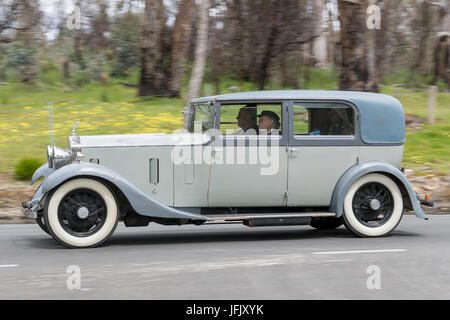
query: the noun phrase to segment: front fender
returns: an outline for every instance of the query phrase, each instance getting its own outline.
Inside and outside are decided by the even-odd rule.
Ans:
[[[133,209],[139,214],[146,216],[165,218],[192,219],[195,220],[208,220],[203,216],[164,205],[152,199],[143,193],[127,180],[111,169],[97,164],[85,163],[73,163],[54,171],[46,178],[42,184],[42,193],[45,194],[62,183],[72,178],[79,177],[96,177],[104,179],[115,185],[127,198]]]
[[[31,181],[31,186],[37,180],[41,177],[44,177],[44,179],[54,171],[54,169],[50,169],[48,166],[48,163],[45,163],[36,170],[33,175]]]
[[[332,197],[330,208],[330,212],[335,212],[337,217],[342,216],[343,212],[345,195],[352,184],[358,179],[364,175],[371,173],[384,173],[395,177],[396,182],[401,190],[403,195],[410,199],[411,206],[407,206],[407,208],[412,209],[417,217],[427,220],[428,219],[420,205],[420,203],[415,194],[409,182],[404,174],[396,167],[386,163],[374,161],[359,163],[346,171],[341,177],[335,187]]]

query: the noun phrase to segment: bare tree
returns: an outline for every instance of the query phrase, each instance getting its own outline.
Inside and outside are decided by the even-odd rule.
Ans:
[[[8,30],[12,30],[14,28],[13,23],[16,19],[17,2],[13,1],[14,2],[7,2],[0,6],[0,43],[12,42],[13,38],[10,34],[6,34]]]
[[[145,8],[142,28],[141,49],[141,77],[138,95],[141,96],[148,96],[166,94],[167,92],[167,77],[163,70],[163,66],[162,62],[163,56],[162,50],[165,21],[166,21],[165,7],[162,0],[145,0]]]
[[[278,1],[274,1],[268,9],[273,16],[270,27],[264,47],[262,51],[261,62],[257,78],[259,89],[263,91],[265,84],[268,73],[268,69],[272,58],[275,45],[276,39],[280,30],[280,26],[282,22],[282,11]]]
[[[444,0],[439,3],[439,18],[438,22],[439,26],[437,31],[436,40],[433,57],[433,76],[432,83],[435,84],[437,80],[442,79],[447,85],[450,90],[450,4],[448,0]]]
[[[73,37],[73,44],[74,54],[73,56],[76,63],[77,63],[81,70],[84,70],[86,67],[83,56],[82,42],[83,34],[82,35],[81,20],[80,22],[80,26],[75,28],[73,31],[74,32]],[[76,5],[76,6],[81,13],[82,7],[82,2],[81,0],[77,0]]]
[[[360,91],[367,90],[368,77],[368,65],[366,57],[366,18],[367,0],[338,0],[341,35],[341,60],[339,84],[340,89],[345,90],[355,90]]]
[[[194,0],[181,0],[175,22],[172,34],[172,45],[170,63],[169,94],[176,96],[180,96],[180,91],[182,83],[182,79],[185,68],[191,31],[191,17],[195,4]]]
[[[365,89],[371,91],[378,91],[378,80],[379,80],[378,76],[377,55],[376,56],[377,48],[377,41],[376,41],[378,30],[375,28],[366,31],[366,45],[365,50],[366,48],[367,64],[367,80],[366,84]],[[379,5],[378,0],[369,0],[369,5]]]
[[[186,99],[188,104],[193,99],[198,96],[203,79],[206,64],[208,44],[208,28],[209,24],[208,20],[209,16],[209,12],[210,0],[202,0],[199,10],[199,20],[196,43],[194,65],[190,79]]]
[[[36,45],[38,23],[40,19],[40,14],[37,0],[21,0],[17,2],[17,30],[18,30],[16,39],[20,42],[23,48],[26,53],[23,57],[20,76],[23,83],[32,84],[36,78],[38,73],[38,65]]]
[[[93,48],[97,49],[103,49],[107,48],[109,44],[109,40],[106,36],[110,29],[110,23],[107,11],[109,7],[108,2],[104,0],[96,0],[94,4],[93,2],[90,7],[89,21],[90,29],[87,40]]]
[[[4,2],[0,7],[0,43],[12,42],[17,34],[17,32],[33,32],[33,30],[37,25],[40,19],[40,14],[38,10],[38,3],[34,0],[3,0]],[[8,31],[13,31],[14,34],[4,34]]]

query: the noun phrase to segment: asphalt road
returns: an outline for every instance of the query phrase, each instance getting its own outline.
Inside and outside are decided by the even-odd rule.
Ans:
[[[412,216],[405,216],[395,231],[389,237],[368,239],[355,238],[344,227],[331,231],[319,231],[307,226],[250,228],[239,224],[202,226],[162,226],[151,223],[149,227],[126,228],[121,224],[107,243],[102,247],[91,249],[65,249],[34,225],[0,225],[0,299],[247,299],[450,299],[450,215],[432,216],[427,222]]]

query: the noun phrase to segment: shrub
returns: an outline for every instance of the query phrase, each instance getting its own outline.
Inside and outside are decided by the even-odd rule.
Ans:
[[[30,158],[26,157],[28,158],[23,158],[19,161],[15,167],[15,178],[21,180],[27,180],[31,179],[34,172],[42,165],[42,161],[38,159],[34,158]]]

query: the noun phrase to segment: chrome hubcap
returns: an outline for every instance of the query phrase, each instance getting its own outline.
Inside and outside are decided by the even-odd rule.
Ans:
[[[77,216],[81,219],[85,219],[89,216],[89,212],[88,208],[87,208],[83,206],[79,208],[78,208],[77,212]]]
[[[370,208],[373,210],[378,210],[380,207],[380,201],[376,199],[372,199],[370,202]]]

